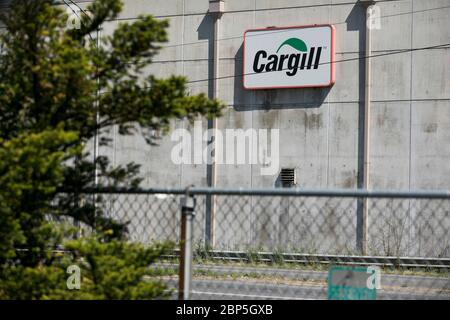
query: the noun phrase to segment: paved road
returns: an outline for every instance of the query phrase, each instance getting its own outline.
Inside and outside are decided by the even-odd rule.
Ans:
[[[203,272],[206,276],[195,276],[192,285],[192,298],[197,299],[327,299],[327,272],[299,270],[271,268],[251,268],[247,267],[195,265],[194,270],[214,272],[214,277]],[[446,277],[414,276],[383,274],[381,280],[382,289],[377,291],[377,299],[404,299],[443,299],[450,300],[450,278]],[[250,278],[246,279],[238,278],[237,280],[223,279],[233,273],[235,275],[256,274],[265,278]],[[157,267],[177,269],[177,265],[167,264],[161,264]],[[175,282],[172,282],[171,287],[175,287]]]
[[[296,285],[274,284],[270,283],[247,281],[217,280],[199,280],[193,279],[192,298],[195,299],[290,299],[299,299],[303,300],[310,299],[327,299],[327,290],[326,286]],[[450,294],[440,294],[435,292],[425,291],[421,293],[413,291],[393,291],[379,290],[377,293],[377,299],[384,300],[391,300],[396,299],[407,300],[412,299],[416,300],[433,299],[439,299],[450,300]]]

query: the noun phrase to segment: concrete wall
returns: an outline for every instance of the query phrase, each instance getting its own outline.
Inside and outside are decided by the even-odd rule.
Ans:
[[[219,81],[219,96],[228,106],[224,116],[219,120],[219,128],[280,128],[280,167],[295,167],[299,187],[341,188],[357,188],[361,151],[360,110],[362,106],[364,88],[363,60],[355,59],[364,54],[364,37],[365,19],[363,6],[356,1],[318,0],[314,1],[226,0],[226,11],[221,18],[220,51],[220,75],[226,77]],[[450,189],[450,143],[450,78],[449,73],[450,47],[429,50],[419,50],[373,58],[372,94],[371,187],[393,189]],[[244,91],[241,78],[243,34],[246,29],[273,26],[304,25],[302,24],[329,23],[336,25],[336,61],[344,60],[336,64],[336,83],[332,88]],[[170,21],[170,41],[148,70],[156,75],[183,74],[193,81],[204,80],[190,84],[191,93],[203,92],[211,94],[212,54],[213,20],[208,14],[208,0],[125,0],[125,9],[120,18],[120,22],[131,22],[140,14],[152,14]],[[395,50],[425,47],[450,42],[450,0],[401,0],[379,3],[382,29],[373,31],[373,54],[383,54]],[[142,164],[142,172],[145,176],[144,186],[185,186],[192,183],[198,186],[206,186],[206,165],[173,165],[168,156],[174,143],[166,136],[157,147],[148,146],[143,139],[135,137],[121,137],[114,133],[114,148],[101,152],[113,155],[116,164],[132,160]],[[260,176],[258,165],[218,165],[218,186],[237,187],[273,187],[278,176]],[[113,21],[105,26],[104,33],[110,33],[119,21]],[[187,127],[186,123],[178,122],[174,127]],[[287,9],[276,9],[282,7],[296,7]],[[90,1],[78,1],[85,5]]]
[[[221,18],[220,69],[219,96],[228,106],[218,128],[260,128],[280,130],[280,167],[296,168],[298,186],[305,188],[357,188],[362,165],[362,113],[364,94],[364,58],[365,30],[365,9],[357,0],[225,0],[226,11]],[[374,189],[450,189],[450,46],[426,50],[415,50],[424,47],[450,43],[450,0],[401,0],[379,2],[382,29],[373,31],[373,55],[381,55],[373,59],[372,90],[370,187]],[[314,249],[326,252],[353,252],[356,217],[356,203],[314,200],[312,204],[282,205],[279,200],[250,199],[239,209],[222,199],[216,216],[223,222],[217,230],[220,246],[230,248],[246,244],[261,245],[272,248],[289,243],[305,250],[319,240],[320,246]],[[336,83],[332,88],[288,89],[257,91],[245,91],[242,85],[242,51],[244,31],[251,28],[314,24],[329,23],[336,26]],[[212,93],[213,34],[213,19],[208,13],[208,0],[125,0],[125,9],[118,21],[108,22],[101,33],[109,35],[120,22],[133,22],[139,14],[151,14],[170,21],[170,41],[147,71],[162,77],[172,74],[184,75],[193,82],[189,86],[192,93]],[[431,212],[430,203],[385,201],[373,205],[371,237],[374,253],[383,253],[383,234],[389,231],[391,213],[395,213],[395,220],[408,230],[400,241],[402,254],[417,255],[437,255],[431,249],[439,243],[448,246],[449,212],[446,204]],[[175,165],[170,160],[170,152],[175,144],[168,136],[162,139],[159,146],[148,146],[141,137],[121,137],[114,128],[110,134],[113,139],[113,146],[99,151],[110,156],[115,165],[134,161],[141,164],[145,187],[156,186],[184,187],[188,185],[207,186],[206,165]],[[278,176],[260,176],[260,165],[219,165],[217,185],[221,187],[272,187],[277,185]],[[173,128],[190,128],[186,122],[176,121]],[[444,255],[448,255],[448,248],[439,248]],[[91,1],[77,1],[84,7]],[[403,53],[391,54],[397,50],[407,50]]]
[[[364,7],[357,1],[343,0],[289,1],[253,0],[225,0],[226,10],[221,19],[220,67],[219,96],[227,105],[227,110],[218,123],[219,128],[280,129],[280,167],[295,167],[298,186],[306,188],[358,188],[358,174],[362,169],[362,113],[364,94],[364,58],[365,28]],[[427,50],[414,49],[450,42],[450,0],[401,0],[379,3],[382,29],[373,31],[373,55],[381,55],[373,59],[370,175],[371,189],[450,189],[450,67],[450,47]],[[281,199],[261,199],[236,200],[220,198],[218,204],[216,236],[218,247],[231,249],[260,246],[265,248],[290,247],[294,250],[336,253],[355,252],[356,201],[326,200],[291,200],[285,205]],[[241,86],[243,33],[246,29],[273,26],[307,25],[316,23],[332,23],[336,29],[336,83],[332,88],[294,89],[247,91]],[[213,32],[213,19],[208,14],[208,0],[183,0],[161,1],[127,0],[121,20],[130,23],[140,13],[150,13],[170,21],[170,41],[148,70],[159,76],[182,74],[195,82],[189,85],[192,93],[204,92],[211,95],[212,84]],[[387,200],[372,203],[370,237],[371,252],[377,254],[448,255],[449,220],[447,204],[430,209],[431,203]],[[114,147],[103,152],[111,154],[116,164],[134,161],[141,163],[145,186],[206,186],[206,165],[173,165],[168,156],[174,143],[166,136],[157,147],[148,146],[141,138],[114,136]],[[278,176],[260,176],[260,165],[219,165],[217,185],[221,187],[272,187],[277,185]],[[118,22],[111,22],[105,28],[104,33],[110,33]],[[190,128],[185,122],[175,122],[174,128]],[[396,50],[408,50],[404,53],[383,55]]]

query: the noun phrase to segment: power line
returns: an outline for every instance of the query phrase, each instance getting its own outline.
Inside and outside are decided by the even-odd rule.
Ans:
[[[413,14],[423,12],[432,11],[450,8],[450,5],[448,6],[439,7],[427,9],[407,12],[388,15],[383,15],[379,17],[381,18],[386,18],[398,16],[405,15]],[[179,44],[170,45],[162,46],[163,50],[165,48],[169,48],[182,46],[182,47],[190,45],[197,45],[209,42],[211,40],[205,40],[203,41],[191,42]],[[225,41],[229,40],[240,39],[244,37],[242,34],[240,35],[232,36],[218,39],[213,41]],[[341,22],[331,22],[330,24],[334,25],[347,24],[346,20]],[[290,30],[280,30],[276,31],[271,32],[273,33],[281,33],[289,31]],[[250,37],[261,36],[257,34],[256,34],[255,35],[251,35],[246,37]],[[291,7],[287,7],[285,8],[289,8]],[[395,0],[390,0],[393,1]],[[268,31],[270,30],[269,28]]]
[[[72,14],[75,14],[78,19],[80,19],[81,22],[81,19],[77,12],[72,8],[72,6],[67,3],[66,0],[62,0],[67,7],[71,9],[70,10],[74,13]],[[71,2],[73,3],[72,0]]]
[[[237,13],[254,12],[273,11],[278,10],[301,9],[313,8],[322,7],[336,6],[353,5],[362,5],[359,1],[354,2],[328,3],[310,5],[306,5],[288,6],[281,7],[245,9],[237,10],[229,10],[222,13],[224,14]],[[156,18],[168,18],[189,16],[202,15],[208,14],[208,11],[204,12],[184,13],[177,14],[157,15],[153,16]],[[377,0],[377,3],[383,3],[405,1],[403,0]],[[115,19],[116,21],[131,20],[135,20],[139,18],[133,16],[132,18],[128,17],[129,18],[123,18]],[[113,21],[112,19],[107,21]]]
[[[410,52],[428,50],[450,46],[450,43],[417,48],[399,50],[392,52],[377,54],[369,56],[339,60],[331,62],[327,62],[319,63],[319,65],[333,64],[345,62],[361,60],[365,59],[391,55]],[[263,9],[227,11],[227,13],[254,11],[262,11],[273,10],[288,9],[299,8],[314,7],[329,6],[324,4],[324,5],[299,6],[283,7]],[[194,83],[231,78],[240,77],[247,75],[259,74],[254,72],[252,73],[240,74],[227,76],[223,76],[215,78],[210,78],[187,81],[187,83]],[[403,13],[381,16],[379,18],[384,18],[422,12],[438,10],[448,8],[450,8],[450,6],[442,6],[444,7],[439,7]],[[164,46],[163,48],[191,45],[199,44],[204,42],[196,42],[194,43],[188,43]],[[214,40],[216,41],[220,41],[243,38],[243,34],[238,36],[230,37]],[[260,73],[271,72],[277,72],[289,70],[288,68],[282,68],[284,69],[273,71],[264,71]],[[69,1],[87,15],[80,7],[71,0]],[[379,2],[395,2],[401,0],[387,0]],[[286,30],[280,30],[278,31],[271,31],[271,33],[286,32]],[[339,22],[337,23],[331,23],[335,25],[347,23],[348,22]],[[73,9],[71,10],[79,17]],[[68,5],[65,0],[63,0],[66,5]],[[349,5],[354,3],[345,3]],[[259,35],[250,35],[254,37]],[[206,61],[210,59],[202,59]],[[209,40],[203,41],[208,42]]]
[[[64,0],[62,0],[66,6],[68,6],[70,9],[76,16],[80,21],[81,24],[81,18],[75,10]],[[89,19],[90,17],[86,14],[88,13],[83,12],[83,10],[75,3],[71,0],[69,0],[72,4],[76,6],[80,11],[88,16]],[[88,35],[91,41],[94,42],[96,42],[95,41],[90,33],[88,33]]]
[[[87,13],[87,11],[83,10],[78,4],[71,0],[69,0],[72,4],[76,6],[90,21],[91,19],[91,18]],[[62,1],[66,2],[64,0]]]
[[[319,63],[319,65],[333,64],[352,61],[363,60],[370,58],[374,58],[383,56],[387,56],[397,54],[410,52],[428,50],[450,46],[450,43],[441,44],[437,45],[410,49],[405,49],[387,53],[373,55],[369,56],[365,56],[356,58],[352,58],[334,61],[332,62],[327,62]],[[249,73],[243,74],[244,73],[240,74],[227,76],[223,76],[215,78],[210,78],[186,81],[187,84],[194,83],[204,82],[214,80],[219,80],[232,78],[241,77],[247,75],[258,74],[256,73]],[[289,69],[285,68],[281,70],[271,71],[264,71],[260,73],[271,72],[277,72],[289,70]],[[102,91],[104,92],[100,92],[101,95],[112,93],[107,91]],[[152,87],[144,87],[141,89],[149,89]]]
[[[233,10],[224,12],[224,14],[237,13],[252,12],[290,9],[312,8],[319,7],[323,7],[330,6],[330,4],[320,4],[318,5],[310,5],[288,6],[272,8],[249,9],[247,10]],[[388,15],[383,15],[379,18],[386,18],[405,15],[413,14],[423,12],[432,11],[450,8],[450,6],[441,6],[443,7],[438,7],[420,10],[394,14]],[[183,47],[191,45],[197,45],[209,42],[209,40],[202,41],[184,43],[162,46],[162,49],[166,48],[179,47]],[[234,36],[222,38],[213,41],[224,41],[238,39],[245,37],[242,34]],[[192,14],[182,14],[178,15],[174,15],[156,16],[154,17],[159,18],[182,16],[188,16]],[[358,2],[344,2],[346,3],[341,3],[331,4],[334,6],[354,4],[358,4]],[[79,5],[75,3],[71,0],[68,0],[72,3],[82,12],[89,16]],[[382,3],[397,2],[402,0],[382,0],[377,3]],[[329,23],[334,25],[347,24],[346,20],[341,22]],[[122,19],[109,20],[107,21],[111,21],[132,20],[132,18],[120,18]],[[272,33],[282,33],[288,30],[279,30]],[[195,15],[206,14],[208,12],[202,12],[200,13],[195,13]],[[259,36],[261,35],[255,34],[250,37]],[[65,2],[66,4],[65,0],[61,0]]]
[[[279,7],[275,8],[263,8],[257,9],[239,10],[227,11],[223,14],[232,13],[248,12],[257,11],[282,10],[285,9],[308,8],[321,7],[326,6],[330,6],[330,4],[322,4],[320,5],[292,6]],[[414,11],[407,12],[388,15],[383,15],[379,18],[386,18],[423,12],[432,11],[450,8],[450,6],[441,6],[443,7],[438,7]],[[203,40],[205,41],[189,42],[185,43],[162,46],[161,49],[168,48],[179,47],[183,47],[193,45],[197,45],[209,42],[211,40]],[[188,14],[172,15],[158,16],[154,16],[157,18],[184,16],[194,15],[207,14],[207,12],[200,12],[202,13]],[[242,34],[234,36],[222,38],[213,41],[224,41],[238,39],[245,37]],[[89,18],[90,18],[86,11],[82,9],[79,5],[71,0],[68,0],[73,4],[82,12]],[[340,3],[332,4],[333,6],[355,4],[354,2],[350,2],[346,3]],[[386,2],[384,3],[402,1],[400,0],[385,0],[383,1],[378,1],[378,3]],[[329,23],[334,25],[347,24],[346,20],[341,22]],[[122,19],[108,20],[107,21],[131,20],[134,18],[120,18]],[[273,31],[273,33],[280,33],[288,31],[286,30],[280,30],[276,31]],[[261,36],[256,34],[247,37]],[[61,0],[68,6],[65,0]],[[77,13],[72,10],[75,14]]]
[[[397,54],[410,52],[428,50],[432,49],[445,47],[450,46],[450,43],[437,45],[424,47],[408,49],[399,50],[397,51],[366,56],[355,58],[344,59],[331,62],[323,62],[318,64],[321,65],[333,64],[352,61],[364,60],[370,58],[374,58],[383,56],[387,56]],[[185,83],[195,83],[208,81],[215,80],[219,80],[238,77],[263,73],[273,72],[277,72],[289,70],[288,68],[284,68],[280,70],[270,71],[263,71],[259,73],[254,72],[250,73],[244,73],[235,75],[216,77],[218,78],[210,78],[188,81]],[[299,69],[300,67],[296,68]]]

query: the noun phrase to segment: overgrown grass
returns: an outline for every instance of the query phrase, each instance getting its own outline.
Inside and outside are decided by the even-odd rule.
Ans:
[[[273,250],[270,259],[263,261],[260,252],[266,251],[262,248],[248,248],[243,255],[241,259],[230,260],[222,258],[214,257],[212,248],[201,243],[196,243],[194,249],[194,255],[193,264],[208,266],[220,266],[227,267],[231,269],[235,267],[237,268],[242,267],[263,269],[266,268],[272,268],[289,270],[310,271],[317,271],[328,272],[331,265],[347,265],[338,261],[327,263],[322,263],[318,261],[311,260],[307,262],[303,262],[291,261],[282,248],[277,248]],[[385,266],[380,268],[383,274],[404,275],[429,276],[444,277],[450,277],[450,269],[428,268],[418,268],[394,266]],[[162,262],[178,264],[178,257],[170,258],[165,258]]]

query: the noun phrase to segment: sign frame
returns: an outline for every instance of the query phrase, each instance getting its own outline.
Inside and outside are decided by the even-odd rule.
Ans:
[[[279,27],[257,28],[247,29],[244,33],[243,57],[242,76],[242,85],[245,90],[259,90],[282,89],[305,88],[319,88],[330,87],[335,84],[335,37],[336,29],[334,25],[330,24],[311,24],[309,25],[302,25]],[[298,29],[315,28],[318,27],[329,27],[331,30],[331,38],[330,61],[330,79],[329,83],[320,85],[303,85],[295,86],[255,87],[246,87],[245,83],[246,49],[246,38],[248,32],[263,31],[267,31],[289,29]]]
[[[367,267],[359,266],[333,265],[329,268],[327,279],[327,294],[328,300],[377,300],[377,288],[370,289],[366,287],[360,287],[344,285],[333,283],[333,272],[341,272],[360,273],[367,274],[367,278],[371,275],[367,271]],[[348,299],[348,296],[341,295],[334,293],[335,289],[340,292],[344,291],[345,294],[348,294],[354,298],[352,299]]]

